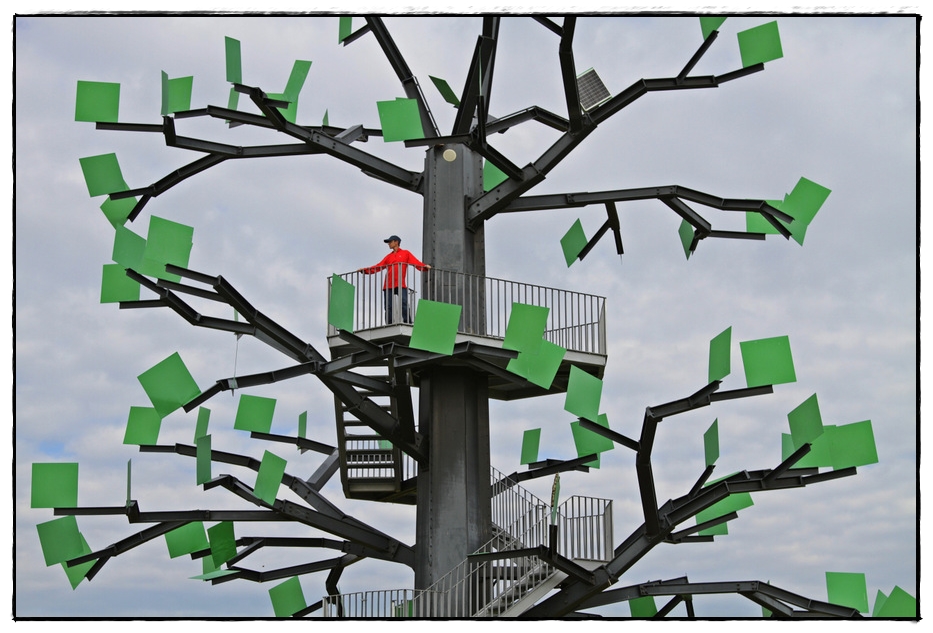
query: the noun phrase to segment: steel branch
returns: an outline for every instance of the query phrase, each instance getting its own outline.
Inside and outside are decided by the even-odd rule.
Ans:
[[[685,66],[677,76],[677,81],[683,81],[705,53],[711,46],[718,36],[718,31],[713,30],[710,34],[704,41]]]
[[[595,453],[569,460],[549,460],[529,465],[529,471],[515,472],[500,480],[494,484],[493,491],[494,495],[521,482],[572,470],[588,473],[589,469],[586,464],[596,459],[599,455]]]
[[[582,130],[584,123],[572,48],[575,29],[576,17],[565,17],[561,34],[558,54],[564,95],[567,108],[569,123],[568,133],[577,134]]]
[[[413,568],[414,562],[414,549],[358,521],[347,521],[345,517],[336,517],[308,508],[303,507],[286,500],[276,499],[269,509],[260,513],[241,513],[246,516],[266,514],[274,517],[265,520],[293,520],[341,537],[370,548],[370,557],[401,563]],[[232,476],[226,475],[216,479],[217,484],[252,503],[265,504],[253,495],[253,490]],[[232,518],[228,520],[242,520]]]
[[[438,133],[437,127],[416,80],[380,17],[366,17],[367,24],[403,86],[407,97],[416,100],[425,137],[436,137]]]
[[[775,612],[790,617],[797,615],[788,605],[794,605],[802,608],[814,616],[827,616],[848,618],[861,617],[856,609],[826,602],[811,600],[761,581],[688,582],[685,578],[675,580],[652,582],[606,591],[583,604],[581,608],[593,608],[644,596],[688,596],[722,594],[736,594],[751,599]]]
[[[595,571],[605,570],[606,578],[604,584],[591,587],[569,579],[559,592],[525,613],[530,617],[545,617],[568,613],[580,607],[593,604],[599,593],[617,579],[658,544],[668,538],[678,524],[736,492],[752,492],[799,487],[825,480],[823,474],[809,475],[809,469],[800,475],[786,472],[776,478],[769,478],[770,471],[759,471],[751,473],[740,473],[701,490],[698,494],[667,502],[658,512],[661,530],[655,534],[648,533],[647,525],[641,526],[616,548],[614,558]],[[855,469],[851,468],[837,473],[826,473],[833,478],[855,474]]]

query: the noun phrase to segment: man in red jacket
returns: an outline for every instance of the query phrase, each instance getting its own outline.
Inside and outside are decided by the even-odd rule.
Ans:
[[[400,238],[395,234],[384,240],[392,251],[377,264],[371,267],[361,268],[357,271],[367,274],[373,274],[386,268],[386,273],[383,288],[385,302],[386,324],[393,324],[393,299],[395,295],[400,295],[401,301],[401,312],[402,322],[410,322],[408,314],[408,295],[406,279],[408,265],[414,265],[419,271],[432,268],[420,261],[409,251],[400,248]]]

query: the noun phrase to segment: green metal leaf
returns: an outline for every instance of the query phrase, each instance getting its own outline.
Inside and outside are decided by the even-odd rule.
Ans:
[[[276,399],[246,394],[241,394],[234,423],[234,429],[266,433],[270,432],[276,403]]]
[[[307,606],[300,583],[298,576],[289,579],[269,589],[269,595],[273,605],[274,612],[276,617],[289,617],[306,608]]]
[[[98,122],[117,122],[119,111],[120,83],[114,83],[83,81],[77,81],[75,116],[75,121]]]
[[[581,221],[577,219],[565,235],[561,239],[560,241],[566,264],[569,267],[576,261],[580,253],[586,246],[588,241],[583,229]]]
[[[32,463],[31,498],[30,508],[59,508],[77,507],[78,485],[78,463]]]
[[[530,464],[538,461],[538,456],[541,432],[540,428],[524,430],[521,448],[521,454],[520,465]]]
[[[764,63],[781,58],[783,54],[777,22],[774,21],[737,33],[743,68],[760,63]]]
[[[462,310],[462,306],[422,299],[418,301],[416,314],[412,329],[410,344],[412,348],[448,355],[452,354],[455,342]]]

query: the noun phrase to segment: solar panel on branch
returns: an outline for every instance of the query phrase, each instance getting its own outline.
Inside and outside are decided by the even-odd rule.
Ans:
[[[589,110],[609,99],[612,96],[594,69],[590,68],[577,76],[577,85],[581,106],[585,110]]]

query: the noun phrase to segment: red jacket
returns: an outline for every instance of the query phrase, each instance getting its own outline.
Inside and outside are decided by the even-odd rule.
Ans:
[[[414,265],[419,271],[424,270],[426,266],[423,262],[419,261],[411,252],[403,249],[399,249],[390,253],[377,264],[363,269],[364,274],[373,274],[383,269],[388,269],[384,280],[383,289],[396,288],[407,288],[406,282],[407,268],[408,264]],[[401,283],[399,285],[399,276]]]

